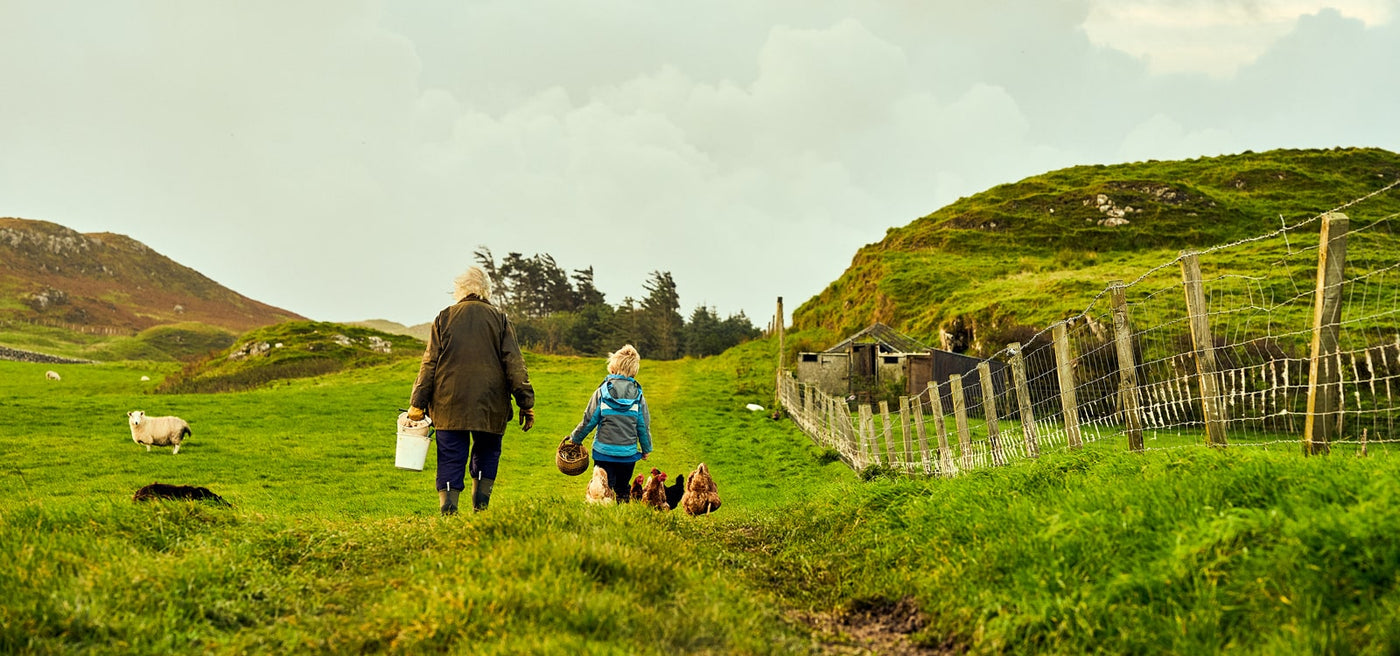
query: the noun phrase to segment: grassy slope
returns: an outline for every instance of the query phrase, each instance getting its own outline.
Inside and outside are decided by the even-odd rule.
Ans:
[[[253,388],[273,380],[310,377],[342,370],[365,367],[421,358],[424,343],[409,336],[385,333],[374,329],[327,322],[291,321],[255,329],[225,343],[226,347],[189,364],[159,387],[158,391],[179,393],[240,391]],[[376,339],[389,346],[389,352],[376,351],[372,345]],[[266,346],[260,353],[250,352],[249,346]]]
[[[1157,265],[1174,260],[1180,249],[1199,249],[1277,230],[1281,216],[1291,224],[1365,195],[1400,178],[1400,155],[1377,149],[1340,149],[1323,151],[1272,151],[1183,161],[1073,167],[1003,185],[957,201],[903,227],[890,229],[883,241],[862,247],[843,276],[793,312],[797,329],[823,328],[843,336],[879,320],[936,345],[939,330],[959,317],[974,330],[974,350],[989,353],[1005,345],[1000,334],[1012,323],[1040,327],[1081,309],[1113,279],[1132,280]],[[1247,247],[1230,261],[1203,262],[1207,275],[1232,271],[1262,275],[1277,258],[1278,243]],[[1400,193],[1389,193],[1350,209],[1354,228],[1400,210]],[[1097,223],[1104,215],[1095,207],[1097,194],[1105,194],[1120,207],[1133,206],[1128,225],[1108,228]]]
[[[60,327],[20,324],[7,325],[0,321],[0,345],[64,357],[101,361],[116,361],[137,360],[170,362],[196,359],[229,346],[235,338],[234,334],[222,328],[194,322],[168,324],[148,328],[133,335],[106,336],[83,333]]]
[[[931,618],[920,639],[983,651],[1114,652],[1166,650],[1192,654],[1231,646],[1254,652],[1393,651],[1400,646],[1398,598],[1400,459],[1304,459],[1286,451],[1167,451],[1138,456],[1106,451],[1062,456],[951,480],[859,480],[839,463],[827,462],[791,425],[742,410],[744,402],[769,403],[772,344],[759,342],[701,362],[644,363],[642,375],[656,417],[657,467],[685,472],[703,457],[715,471],[726,507],[715,517],[697,519],[628,507],[591,509],[579,501],[586,480],[561,476],[551,466],[553,445],[572,427],[603,369],[601,360],[531,356],[529,362],[540,400],[536,430],[510,430],[497,495],[489,512],[443,520],[436,516],[431,474],[394,471],[389,421],[408,393],[415,364],[404,362],[232,394],[151,396],[139,375],[170,373],[171,365],[61,366],[61,383],[43,380],[44,366],[0,362],[0,589],[15,591],[0,598],[0,651],[324,650],[519,652],[664,653],[792,653],[812,646],[808,629],[787,619],[783,609],[823,610],[912,596]],[[188,417],[196,432],[178,457],[160,448],[149,454],[130,442],[122,413],[137,408]],[[232,510],[179,503],[136,506],[127,497],[151,480],[209,486],[235,504]]]

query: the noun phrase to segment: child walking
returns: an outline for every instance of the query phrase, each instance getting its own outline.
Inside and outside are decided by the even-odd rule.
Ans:
[[[653,447],[649,430],[650,416],[641,386],[636,379],[640,364],[640,355],[630,343],[609,355],[608,362],[608,375],[591,396],[582,420],[568,438],[572,443],[581,445],[588,434],[596,429],[591,458],[607,473],[609,486],[614,492],[618,502],[630,501],[630,482],[636,462],[647,458]]]

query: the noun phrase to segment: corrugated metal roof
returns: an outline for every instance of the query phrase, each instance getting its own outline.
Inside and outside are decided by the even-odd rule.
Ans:
[[[875,342],[885,347],[889,352],[902,353],[917,353],[930,351],[930,347],[912,338],[902,334],[882,323],[877,322],[869,327],[851,336],[839,343],[827,349],[825,353],[846,352],[853,343]]]

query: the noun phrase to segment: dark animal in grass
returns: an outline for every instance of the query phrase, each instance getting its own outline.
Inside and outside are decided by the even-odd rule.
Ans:
[[[643,476],[639,474],[634,479],[630,488],[629,500],[635,500],[640,501],[643,493]]]
[[[685,483],[685,476],[682,474],[678,474],[674,483],[670,485],[665,486],[665,495],[669,508],[674,509],[680,507],[680,502],[684,494],[686,488]]]
[[[156,499],[210,500],[219,504],[232,507],[229,503],[215,493],[204,487],[166,484],[154,482],[137,490],[133,497],[133,501],[144,501]]]

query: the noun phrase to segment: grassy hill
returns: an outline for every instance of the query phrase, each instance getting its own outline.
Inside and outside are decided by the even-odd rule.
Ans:
[[[297,314],[247,298],[127,236],[110,233],[82,234],[54,223],[13,218],[0,218],[0,341],[20,348],[42,346],[36,342],[49,341],[55,349],[79,357],[97,357],[82,350],[113,337],[129,337],[156,326],[176,324],[201,324],[232,334],[283,321],[304,319]],[[188,355],[187,345],[175,341],[165,355],[177,359]],[[115,344],[99,347],[115,350],[119,356],[130,345]],[[160,338],[144,339],[148,346],[159,347]]]
[[[165,362],[198,360],[211,352],[227,348],[234,340],[237,334],[218,327],[195,322],[183,322],[156,326],[130,335],[120,333],[108,335],[101,335],[76,331],[69,328],[22,323],[0,324],[0,344],[56,356],[99,361],[139,360]]]
[[[1079,166],[1043,174],[966,197],[902,227],[890,229],[882,241],[861,248],[844,274],[793,312],[794,327],[845,336],[878,320],[928,343],[939,344],[945,332],[975,352],[989,353],[1003,347],[1017,326],[1041,327],[1081,309],[1113,279],[1131,280],[1155,266],[1172,260],[1180,250],[1203,248],[1269,232],[1364,196],[1400,178],[1400,155],[1379,149],[1335,149],[1331,150],[1284,150],[1169,162],[1152,161],[1110,166]],[[1400,192],[1382,195],[1351,212],[1354,228],[1400,210]],[[1268,271],[1270,259],[1246,249],[1231,261],[1218,264],[1215,273]]]
[[[551,461],[558,438],[572,428],[605,369],[602,359],[527,356],[539,401],[535,431],[509,430],[496,494],[487,513],[438,518],[431,474],[394,470],[391,421],[408,395],[417,364],[408,359],[234,393],[152,395],[139,375],[171,373],[171,364],[38,365],[0,361],[0,590],[0,652],[260,652],[679,653],[898,653],[911,647],[976,653],[1393,653],[1400,645],[1400,503],[1400,461],[1387,452],[1368,458],[1302,458],[1295,449],[1127,453],[1117,448],[1094,448],[953,479],[860,479],[790,426],[743,408],[749,402],[768,404],[774,344],[756,341],[709,360],[642,363],[658,447],[650,464],[675,474],[704,460],[714,471],[725,506],[714,517],[694,518],[631,506],[598,509],[581,502],[586,480],[559,475]],[[178,456],[132,444],[123,414],[131,409],[186,417],[195,431]],[[230,509],[187,502],[132,503],[131,493],[151,481],[208,486],[234,504]],[[62,372],[62,382],[43,378],[49,367]]]
[[[278,324],[251,331],[240,336],[224,349],[189,364],[161,384],[157,391],[165,393],[207,393],[250,389],[272,381],[317,376],[347,369],[361,368],[410,359],[416,362],[422,355],[425,344],[414,338],[361,327],[325,322],[298,321]]]

